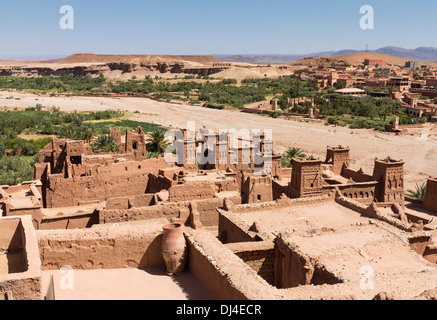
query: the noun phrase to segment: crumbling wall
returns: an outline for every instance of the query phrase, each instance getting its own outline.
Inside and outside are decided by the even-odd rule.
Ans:
[[[149,181],[146,192],[149,193],[155,193],[159,192],[163,190],[167,190],[171,188],[173,184],[177,183],[166,176],[160,175],[149,174],[148,179],[149,177]]]
[[[293,243],[286,243],[283,238],[280,236],[275,239],[275,247],[276,251],[275,256],[275,285],[279,288],[290,288],[308,285],[321,285],[328,284],[330,285],[342,283],[342,280],[333,273],[329,271],[315,259],[308,256],[304,253],[300,251],[298,246]]]
[[[342,176],[348,179],[352,178],[355,182],[368,182],[375,181],[374,177],[372,175],[366,174],[360,170],[356,171],[347,167],[343,167],[342,174]]]
[[[0,218],[0,254],[9,254],[18,255],[20,265],[9,267],[8,273],[4,274],[0,274],[0,300],[6,300],[10,299],[19,300],[42,300],[41,287],[41,272],[39,252],[36,234],[32,224],[32,220],[31,216],[24,216],[20,217]]]
[[[250,242],[257,241],[257,236],[256,232],[249,231],[250,226],[247,225],[242,221],[235,215],[229,212],[224,211],[220,210],[219,217],[219,239],[222,243],[226,244],[233,243],[246,243]]]
[[[270,241],[262,241],[260,242],[255,242],[235,243],[225,245],[229,249],[240,258],[254,270],[265,280],[271,285],[274,285],[274,268],[275,254],[274,243]]]
[[[86,212],[82,214],[70,215],[65,216],[61,215],[52,217],[42,217],[41,221],[38,224],[37,230],[43,230],[66,229],[76,229],[89,228],[94,225],[99,223],[99,218],[98,211],[96,210],[92,212]]]
[[[215,191],[212,184],[208,182],[202,182],[190,182],[178,185],[172,186],[169,190],[169,201],[172,202],[187,201],[192,200],[213,198],[215,194]]]
[[[158,174],[159,169],[168,166],[162,158],[139,161],[129,161],[114,163],[107,166],[98,166],[95,174],[90,175],[74,176],[70,178],[65,178],[61,175],[51,175],[49,178],[46,192],[47,198],[47,208],[75,206],[84,201],[106,201],[108,198],[116,196],[131,196],[146,193],[148,182],[149,173]]]
[[[206,287],[211,294],[216,298],[222,300],[257,300],[261,299],[272,300],[278,299],[278,295],[275,288],[270,286],[265,280],[258,276],[256,272],[228,249],[221,245],[217,239],[207,231],[197,230],[190,230],[186,232],[186,237],[188,245],[188,268]]]
[[[117,197],[109,198],[106,202],[105,208],[109,210],[122,209],[129,209],[135,207],[144,207],[156,204],[155,203],[155,194],[140,194],[139,195],[124,197]]]
[[[50,270],[59,269],[63,266],[69,266],[75,269],[102,269],[125,268],[144,268],[150,266],[165,266],[161,252],[162,226],[169,222],[165,218],[134,224],[128,224],[116,226],[97,226],[91,229],[73,230],[51,230],[37,231],[42,265],[42,270]]]
[[[170,220],[173,219],[180,219],[183,224],[187,223],[188,216],[181,214],[181,211],[189,209],[190,202],[197,203],[197,209],[200,215],[200,221],[203,226],[218,226],[218,214],[216,210],[217,207],[223,206],[223,199],[217,198],[211,198],[213,199],[208,199],[178,202],[164,203],[148,207],[134,208],[123,210],[100,210],[99,215],[99,220],[100,224],[132,221],[145,220],[164,217]],[[233,197],[232,200],[236,203],[241,203],[241,197]]]

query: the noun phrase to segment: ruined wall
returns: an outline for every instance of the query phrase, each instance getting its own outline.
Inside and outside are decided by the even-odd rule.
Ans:
[[[143,207],[150,206],[155,204],[155,194],[140,194],[132,196],[124,197],[114,197],[107,200],[105,208],[109,210],[122,209],[129,209],[135,207]]]
[[[203,226],[218,226],[218,214],[215,208],[223,206],[223,199],[215,198],[210,199],[187,201],[172,203],[164,203],[154,206],[137,208],[133,208],[126,210],[101,210],[99,213],[99,219],[100,223],[111,223],[132,221],[145,220],[164,217],[170,220],[170,219],[175,218],[175,219],[182,218],[181,223],[187,223],[188,216],[183,214],[189,207],[190,202],[197,203],[197,209],[200,215],[200,221]],[[232,200],[236,203],[241,203],[241,197],[233,197]]]
[[[99,218],[98,211],[91,212],[80,214],[72,216],[64,216],[44,217],[39,221],[38,225],[37,230],[43,230],[66,229],[78,229],[89,228],[94,225],[99,223]]]
[[[212,235],[206,231],[198,230],[189,230],[189,235],[186,231],[186,237],[188,244],[188,261],[187,265],[190,272],[194,274],[206,287],[211,294],[217,299],[222,300],[256,300],[260,299],[275,300],[278,298],[275,288],[271,287],[266,281],[257,275],[255,271],[229,250],[225,247]]]
[[[47,203],[47,208],[75,206],[84,201],[106,201],[108,198],[116,196],[131,196],[146,193],[148,182],[149,173],[157,174],[160,168],[168,166],[162,158],[139,161],[128,161],[111,164],[107,166],[99,166],[95,168],[96,173],[91,175],[74,176],[70,178],[65,178],[61,175],[50,175],[46,191]]]
[[[274,285],[274,268],[275,254],[274,243],[269,241],[262,241],[260,242],[255,242],[235,243],[225,245],[229,249],[241,259],[254,270],[265,280],[271,285]]]
[[[5,273],[0,273],[0,300],[14,299],[15,300],[42,300],[41,287],[41,273],[39,253],[37,238],[32,223],[31,216],[0,218],[0,257],[9,254],[13,254],[12,260],[18,255],[18,261],[7,261],[9,270]],[[18,265],[11,265],[11,263],[18,263]]]
[[[245,243],[250,242],[257,241],[256,234],[257,233],[248,231],[249,227],[242,221],[237,218],[237,216],[229,212],[221,211],[219,215],[219,239],[222,243],[226,244],[233,243]]]
[[[343,282],[334,273],[330,272],[315,259],[308,256],[299,250],[297,245],[287,242],[281,237],[277,237],[275,240],[275,248],[276,252],[275,257],[275,286],[279,288],[291,288],[301,286],[310,285],[337,284]]]
[[[162,234],[162,226],[169,222],[165,219],[157,219],[139,224],[112,226],[97,226],[91,229],[75,230],[53,230],[37,231],[38,240],[43,270],[54,270],[66,265],[70,266],[74,269],[102,269],[125,268],[142,268],[150,266],[164,266],[161,250]]]
[[[156,193],[161,191],[170,189],[176,182],[167,177],[160,175],[149,174],[148,179],[149,177],[149,181],[146,192],[149,193]]]
[[[354,182],[368,182],[375,181],[374,177],[372,175],[366,174],[360,170],[356,171],[347,167],[344,167],[342,172],[342,176],[348,179],[352,178]]]
[[[284,185],[285,184],[280,184],[278,181],[274,180],[272,180],[272,193],[273,199],[271,200],[276,200],[280,199],[283,194],[288,195],[289,193],[289,188],[288,184]]]
[[[209,182],[189,182],[180,185],[176,185],[172,186],[169,190],[169,201],[174,202],[194,200],[201,199],[209,199],[214,197],[215,191],[213,185]]]
[[[242,184],[242,195],[243,203],[253,203],[262,202],[273,201],[272,180],[270,177],[259,177],[249,176]]]
[[[437,212],[437,179],[433,178],[435,179],[428,179],[426,187],[426,191],[424,200],[423,204],[425,208],[434,212]]]

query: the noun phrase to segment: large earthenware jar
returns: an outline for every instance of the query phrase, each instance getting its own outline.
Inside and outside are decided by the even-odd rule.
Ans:
[[[181,224],[172,223],[163,226],[163,230],[162,251],[167,270],[168,276],[181,274],[185,269],[187,254],[187,246],[185,238],[183,234],[182,228]]]

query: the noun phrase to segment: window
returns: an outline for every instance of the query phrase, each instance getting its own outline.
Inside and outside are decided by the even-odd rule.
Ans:
[[[261,199],[261,195],[258,195],[257,198],[260,202]]]

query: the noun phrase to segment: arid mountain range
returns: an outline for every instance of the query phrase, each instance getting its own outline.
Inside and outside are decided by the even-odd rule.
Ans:
[[[355,53],[365,53],[367,50],[358,50],[347,49],[339,51],[330,51],[308,54],[295,54],[285,55],[273,54],[259,55],[255,54],[231,55],[213,55],[222,60],[232,62],[242,62],[260,64],[287,63],[310,57],[325,57],[350,54]],[[414,49],[408,49],[392,46],[388,46],[375,50],[368,50],[368,52],[372,52],[394,56],[411,60],[427,62],[433,62],[437,61],[437,48],[431,47],[421,47]]]

